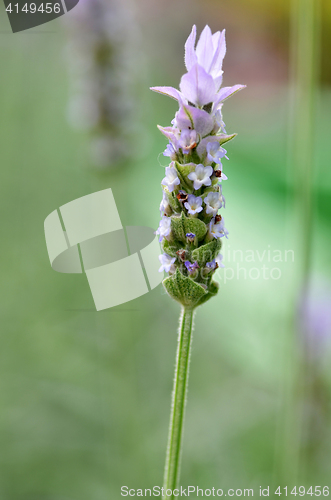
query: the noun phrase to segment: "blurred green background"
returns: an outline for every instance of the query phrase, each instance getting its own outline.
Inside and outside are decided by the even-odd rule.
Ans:
[[[96,313],[85,275],[62,275],[51,270],[44,239],[43,221],[51,211],[74,199],[111,186],[124,225],[158,225],[163,173],[165,141],[155,124],[169,125],[177,108],[176,102],[148,91],[151,85],[177,85],[184,71],[183,46],[194,22],[200,31],[207,22],[213,31],[226,28],[228,49],[224,65],[224,85],[247,84],[247,88],[226,102],[223,109],[228,133],[237,132],[239,137],[228,146],[227,183],[223,183],[227,204],[225,218],[230,237],[224,244],[225,270],[219,270],[220,293],[198,311],[196,317],[184,440],[181,485],[224,488],[253,488],[282,485],[331,486],[331,351],[328,343],[331,281],[330,235],[331,153],[329,136],[331,123],[330,3],[320,3],[319,28],[314,36],[319,40],[316,99],[314,106],[312,171],[308,181],[312,194],[313,224],[308,236],[313,255],[308,269],[310,295],[318,305],[309,333],[298,326],[297,306],[307,274],[300,266],[302,247],[296,247],[296,235],[305,221],[296,215],[293,185],[300,184],[300,172],[293,175],[289,123],[293,14],[287,1],[239,0],[235,2],[194,0],[166,1],[137,0],[135,7],[144,62],[136,88],[145,140],[133,150],[131,159],[110,170],[95,169],[88,157],[89,134],[72,129],[66,117],[70,96],[67,53],[70,18],[80,6],[67,15],[68,27],[61,19],[13,36],[4,9],[0,4],[0,71],[1,247],[0,434],[0,498],[6,500],[100,500],[120,498],[120,487],[147,488],[162,484],[174,363],[179,307],[168,298],[161,286],[132,302]],[[245,278],[243,271],[236,277],[237,263],[248,272],[253,268],[274,267],[281,269],[281,279]],[[295,262],[260,262],[256,256],[266,251],[295,249]],[[254,251],[256,262],[233,262],[233,250]],[[235,277],[224,283],[224,271],[234,269]],[[302,309],[300,318],[307,327],[306,313]]]

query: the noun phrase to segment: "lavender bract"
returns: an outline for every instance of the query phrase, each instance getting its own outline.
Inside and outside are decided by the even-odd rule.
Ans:
[[[223,171],[222,159],[227,158],[226,151],[222,146],[237,135],[226,135],[222,113],[223,101],[246,86],[240,85],[222,88],[223,71],[222,66],[226,51],[225,30],[212,34],[208,25],[204,28],[196,45],[196,28],[194,25],[185,45],[185,63],[187,71],[181,78],[179,90],[172,87],[154,87],[150,89],[178,100],[179,108],[170,127],[157,126],[169,141],[163,154],[172,160],[170,166],[166,168],[166,175],[162,182],[163,198],[160,208],[163,215],[158,232],[164,253],[161,262],[171,262],[171,265],[161,266],[160,271],[166,270],[171,275],[162,282],[168,294],[186,307],[195,308],[217,293],[218,284],[211,279],[216,269],[223,266],[222,257],[219,253],[221,246],[221,238],[228,236],[223,217],[217,213],[225,204],[221,182],[227,178]]]

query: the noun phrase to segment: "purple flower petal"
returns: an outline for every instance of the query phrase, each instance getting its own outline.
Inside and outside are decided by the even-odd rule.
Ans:
[[[169,157],[170,157],[171,160],[175,160],[176,158],[176,152],[172,143],[169,143],[166,147],[165,151],[163,153],[164,156]]]
[[[190,34],[185,44],[185,65],[188,72],[192,67],[193,65],[197,63],[197,57],[195,53],[194,47],[196,38],[196,26],[194,25]]]
[[[196,269],[200,268],[196,260],[194,263],[192,263],[188,260],[184,263],[189,273],[190,274],[194,274],[196,270]]]
[[[209,103],[214,101],[215,97],[215,85],[212,76],[207,73],[201,65],[195,64],[188,73],[184,74],[181,80],[180,85],[180,89],[186,99],[194,104],[198,106],[202,106]]]
[[[216,267],[216,262],[214,258],[211,262],[207,262],[206,265],[206,267],[212,270],[214,270]]]
[[[219,91],[223,81],[223,71],[221,70],[219,74],[215,77],[214,76],[214,80],[216,91]]]
[[[170,140],[176,149],[177,149],[178,139],[173,128],[171,127],[164,127],[157,125],[158,128],[161,132],[166,137]]]
[[[187,110],[188,106],[187,107],[181,106],[179,110],[176,114],[175,116],[175,120],[176,126],[180,129],[178,130],[189,129],[194,128],[193,121],[192,117],[190,115]]]
[[[185,106],[185,109],[190,117],[193,123],[194,129],[203,137],[209,134],[212,130],[214,126],[214,121],[210,114],[203,110],[190,106]]]
[[[232,95],[236,92],[244,88],[246,88],[246,85],[242,85],[238,84],[231,87],[224,87],[219,91],[217,95],[217,99],[214,102],[214,108],[216,108],[218,104],[222,101],[223,101]]]
[[[199,134],[203,137],[209,134],[212,130],[214,126],[214,121],[210,114],[203,110],[188,105],[186,106],[182,106],[176,114],[176,123],[179,129],[190,128],[192,127]]]
[[[201,33],[196,49],[196,54],[198,58],[200,64],[208,73],[213,58],[214,50],[213,44],[212,35],[210,28],[207,24]]]
[[[209,72],[216,76],[222,69],[223,60],[225,56],[226,51],[225,30],[221,31],[223,32],[218,32],[212,35],[213,42],[215,47],[217,47],[212,60]]]
[[[224,143],[224,139],[231,136],[224,134],[220,134],[216,135],[208,136],[201,140],[198,146],[197,147],[197,153],[201,159],[206,153],[206,150],[208,143],[213,142],[220,144],[222,140]]]
[[[181,104],[187,103],[186,102],[185,98],[181,92],[176,89],[172,87],[164,86],[160,86],[162,87],[150,87],[150,90],[169,96],[176,100]]]
[[[181,133],[180,138],[178,142],[178,147],[183,149],[183,154],[187,154],[191,151],[190,150],[196,147],[198,140],[198,135],[196,131],[195,130],[183,129]]]

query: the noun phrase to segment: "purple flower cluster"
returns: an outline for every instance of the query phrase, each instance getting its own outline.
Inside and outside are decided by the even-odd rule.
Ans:
[[[172,87],[152,87],[151,90],[171,97],[178,101],[179,107],[171,126],[158,128],[169,141],[163,154],[172,161],[165,171],[165,176],[162,181],[163,197],[160,207],[162,218],[157,232],[165,254],[159,258],[163,262],[172,263],[159,268],[173,274],[178,268],[183,275],[187,276],[208,288],[212,274],[217,268],[223,266],[222,257],[219,253],[220,240],[223,236],[228,237],[228,232],[224,225],[224,220],[218,211],[226,206],[221,183],[228,178],[223,171],[222,159],[228,159],[224,144],[234,138],[236,134],[226,135],[222,113],[223,101],[245,86],[222,87],[223,73],[222,64],[226,52],[225,31],[212,33],[208,25],[204,28],[196,45],[196,29],[194,25],[185,45],[185,64],[187,72],[182,76],[178,90]]]

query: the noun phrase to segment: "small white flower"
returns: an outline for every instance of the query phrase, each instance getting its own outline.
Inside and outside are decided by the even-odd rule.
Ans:
[[[225,124],[223,120],[222,113],[221,109],[223,105],[223,102],[220,106],[220,107],[215,113],[215,120],[219,130],[220,128],[221,130],[226,135]]]
[[[187,209],[189,214],[193,215],[198,213],[202,211],[202,198],[200,197],[196,197],[192,194],[189,194],[187,202],[184,203],[185,208]]]
[[[226,155],[227,151],[219,145],[219,143],[215,141],[207,143],[207,157],[209,161],[214,162],[220,165],[222,164],[220,160],[224,157],[228,159]]]
[[[195,171],[190,173],[187,177],[194,182],[194,189],[196,190],[201,189],[202,185],[209,186],[211,185],[211,180],[210,178],[213,172],[213,168],[210,166],[205,167],[201,164],[198,164],[195,169]]]
[[[180,138],[178,142],[178,146],[182,149],[184,154],[189,154],[190,150],[197,146],[198,139],[198,135],[196,131],[194,130],[184,129],[181,133]]]
[[[164,185],[168,187],[169,192],[172,192],[175,188],[176,186],[180,184],[180,181],[177,174],[176,168],[174,167],[168,166],[170,167],[166,167],[165,172],[166,170],[166,176],[162,181],[162,185]]]
[[[171,218],[166,216],[163,216],[161,220],[159,226],[159,227],[155,233],[160,235],[159,242],[161,242],[164,237],[166,238],[170,235],[171,231]]]
[[[226,201],[225,198],[222,193],[222,186],[223,185],[219,184],[220,192],[219,194],[221,202],[222,202],[222,206],[225,208]]]
[[[168,200],[168,199],[165,193],[163,191],[163,197],[160,206],[160,214],[163,215],[165,213],[167,213],[170,207]]]
[[[204,198],[204,202],[206,205],[206,212],[207,214],[211,214],[214,218],[218,211],[222,206],[222,201],[221,194],[218,192],[211,192]]]
[[[224,221],[223,219],[219,222],[217,224],[213,218],[210,222],[209,227],[209,234],[214,238],[220,238],[224,236],[227,238],[228,236],[228,232],[224,226]]]
[[[164,152],[163,153],[164,156],[169,157],[173,161],[177,159],[176,151],[173,144],[169,142],[169,143],[166,148]]]
[[[159,272],[164,272],[162,271],[169,272],[175,272],[175,268],[174,263],[176,260],[176,259],[174,256],[173,258],[167,254],[166,253],[159,255],[159,259],[161,263],[161,267],[159,268]]]
[[[222,170],[222,166],[221,164],[219,168],[215,170],[215,174],[219,181],[220,183],[223,180],[227,180],[228,178],[224,173]]]
[[[222,263],[223,259],[223,255],[222,254],[218,254],[216,258],[215,257],[215,261],[218,265],[218,267],[220,267],[224,268],[225,266],[223,262]]]

